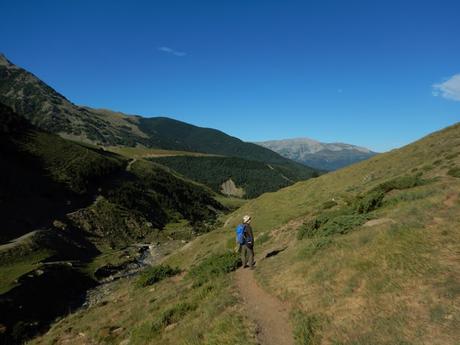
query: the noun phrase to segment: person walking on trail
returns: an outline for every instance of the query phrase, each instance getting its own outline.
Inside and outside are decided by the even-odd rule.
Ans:
[[[240,246],[241,257],[243,268],[249,267],[254,270],[254,249],[253,251],[254,243],[254,239],[253,232],[252,228],[250,224],[251,222],[251,218],[248,214],[243,217],[243,224],[238,225],[236,232],[237,232],[237,241]]]

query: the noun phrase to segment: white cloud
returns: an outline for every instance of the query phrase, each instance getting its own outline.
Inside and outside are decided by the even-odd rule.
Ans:
[[[162,46],[163,47],[158,47],[157,49],[162,52],[174,55],[174,56],[178,56],[180,57],[188,55],[184,52],[178,51],[171,48],[170,47]]]
[[[432,85],[433,90],[432,93],[435,96],[440,96],[444,98],[456,101],[460,101],[460,74],[456,74],[451,77],[445,81],[441,83]]]

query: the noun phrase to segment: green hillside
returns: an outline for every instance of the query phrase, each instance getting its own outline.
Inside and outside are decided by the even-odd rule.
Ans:
[[[172,119],[164,117],[154,117],[150,118],[138,118],[139,128],[145,133],[149,135],[151,146],[161,148],[175,150],[180,150],[213,154],[226,156],[243,158],[268,163],[274,163],[291,167],[295,167],[299,170],[304,169],[306,173],[308,172],[312,173],[314,170],[293,162],[268,149],[252,143],[246,143],[237,138],[228,135],[218,130],[196,126]]]
[[[235,257],[230,252],[234,245],[234,228],[244,214],[252,214],[256,239],[256,279],[267,291],[281,299],[290,310],[296,344],[341,344],[345,345],[392,344],[456,344],[459,338],[460,264],[458,258],[460,238],[460,174],[460,123],[406,146],[344,169],[267,194],[248,202],[226,219],[225,226],[200,238],[181,250],[165,258],[161,263],[185,270],[185,275],[161,280],[152,287],[135,287],[133,281],[120,281],[105,303],[77,312],[54,326],[48,334],[35,340],[33,344],[59,343],[72,338],[75,344],[123,341],[132,344],[256,344],[257,326],[248,318],[234,279]],[[78,340],[78,334],[84,334],[84,339]]]
[[[168,167],[191,179],[202,183],[212,188],[214,191],[225,194],[235,195],[238,191],[223,191],[222,184],[230,179],[234,182],[237,188],[243,188],[242,195],[246,198],[254,198],[266,192],[272,192],[292,184],[294,182],[306,179],[312,177],[302,169],[289,169],[282,165],[270,164],[233,157],[203,157],[181,156],[169,156],[171,157],[151,158],[149,159]]]

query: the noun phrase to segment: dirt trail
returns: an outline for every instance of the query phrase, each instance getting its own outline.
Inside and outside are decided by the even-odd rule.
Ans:
[[[132,158],[134,159],[131,159],[126,167],[126,171],[129,171],[127,172],[131,171],[131,168],[134,163],[137,163],[135,162],[139,159],[135,158]]]
[[[253,320],[257,326],[257,338],[260,345],[294,345],[292,327],[289,321],[289,307],[257,285],[253,273],[250,269],[245,269],[239,268],[236,273],[236,280],[238,288],[243,299],[245,308],[249,318]]]

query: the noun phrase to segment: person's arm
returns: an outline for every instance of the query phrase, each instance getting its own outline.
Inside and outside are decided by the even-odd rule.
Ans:
[[[247,231],[250,237],[252,245],[253,243],[254,245],[254,237],[252,228],[248,223],[247,227],[246,231]]]

